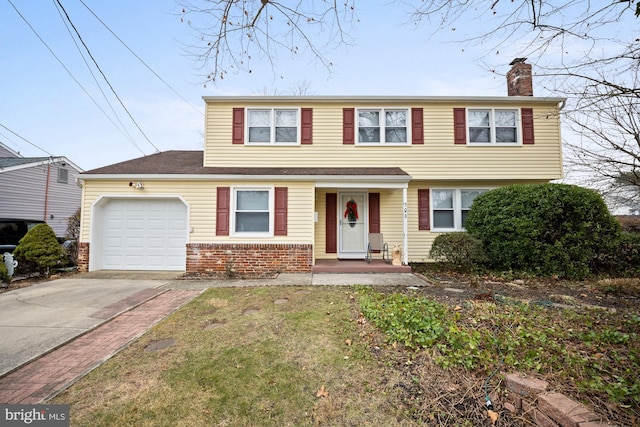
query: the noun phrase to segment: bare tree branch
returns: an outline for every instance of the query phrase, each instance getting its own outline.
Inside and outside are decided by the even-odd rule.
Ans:
[[[206,81],[217,82],[230,72],[252,72],[251,61],[257,57],[267,60],[275,74],[279,57],[282,52],[295,56],[306,50],[329,72],[332,64],[322,49],[349,44],[349,38],[344,26],[353,19],[355,8],[355,0],[299,0],[295,3],[275,0],[199,0],[190,2],[186,1],[182,2],[181,20],[189,25],[199,36],[199,42],[188,46],[188,50],[193,54],[206,72]]]

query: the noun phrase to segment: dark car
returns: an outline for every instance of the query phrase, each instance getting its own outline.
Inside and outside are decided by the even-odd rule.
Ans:
[[[41,223],[45,222],[41,220],[17,219],[13,218],[0,218],[0,254],[7,252],[12,252],[18,244],[20,240],[30,229]]]

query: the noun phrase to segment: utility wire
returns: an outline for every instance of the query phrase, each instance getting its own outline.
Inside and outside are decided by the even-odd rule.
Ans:
[[[79,40],[87,52],[89,56],[100,73],[116,98],[136,127],[144,137],[151,146],[153,146],[156,152],[161,152],[151,141],[140,127],[129,111],[126,107],[106,76],[93,56],[81,36],[77,29],[71,20],[69,16],[64,8],[60,2],[60,0],[56,0],[56,1],[63,12],[67,20],[71,26],[74,30]]]
[[[127,139],[144,155],[145,155],[144,151],[137,145],[125,126],[120,119],[119,115],[116,112],[112,104],[104,92],[93,71],[89,65],[69,27],[67,22],[62,15],[62,13],[54,0],[54,4],[63,23],[68,32],[71,39],[76,47],[79,54],[97,86],[108,106],[120,125],[119,129],[123,135]],[[114,126],[118,127],[115,123]]]
[[[114,36],[119,42],[155,76],[163,83],[176,95],[186,103],[193,109],[199,113],[199,114],[204,115],[202,111],[201,111],[187,100],[159,75],[139,56],[119,37],[114,33],[108,25],[104,22],[85,4],[83,0],[79,0],[82,5]]]
[[[7,127],[4,125],[0,123],[0,126],[19,138],[23,140],[34,147],[44,152],[50,156],[50,157],[54,157],[55,156],[51,153],[33,143],[20,135]]]
[[[40,41],[47,49],[63,68],[72,79],[82,90],[91,100],[98,108],[111,122],[118,130],[122,131],[109,116],[75,77],[62,61],[53,51],[51,48],[44,40],[35,29],[16,7],[11,0],[7,0],[8,2],[13,8],[20,17],[31,30]],[[137,148],[143,155],[147,155],[138,146],[134,144]],[[29,142],[31,144],[40,149],[36,145]],[[47,153],[47,150],[41,150]],[[22,137],[16,134],[18,136],[23,139]]]

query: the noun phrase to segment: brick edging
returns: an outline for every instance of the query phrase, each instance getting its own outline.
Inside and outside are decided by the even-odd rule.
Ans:
[[[507,392],[507,400],[504,404],[504,408],[515,414],[521,414],[533,420],[537,426],[546,427],[570,426],[575,427],[611,427],[606,418],[591,411],[584,405],[573,400],[561,393],[547,391],[549,384],[545,381],[516,372],[506,375],[505,380]]]

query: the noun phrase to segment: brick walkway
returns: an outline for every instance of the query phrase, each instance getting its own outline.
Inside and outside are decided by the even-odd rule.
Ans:
[[[0,378],[0,403],[20,404],[30,404],[41,403],[67,387],[110,358],[132,341],[139,337],[173,311],[195,298],[202,291],[184,290],[169,290],[120,315],[53,351]]]

